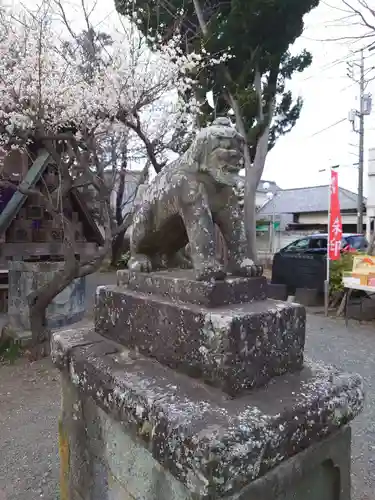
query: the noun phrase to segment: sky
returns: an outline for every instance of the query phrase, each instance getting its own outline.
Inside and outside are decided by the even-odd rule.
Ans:
[[[358,167],[352,164],[358,163],[358,134],[353,131],[351,123],[347,119],[350,109],[358,108],[359,85],[347,76],[347,62],[358,62],[359,56],[357,52],[365,42],[356,40],[322,41],[328,39],[360,35],[363,31],[343,10],[347,9],[341,0],[321,0],[320,5],[305,17],[305,32],[292,47],[292,51],[297,52],[305,48],[313,54],[313,63],[306,71],[293,77],[290,87],[295,96],[303,96],[304,104],[301,116],[293,130],[284,137],[280,138],[267,158],[263,179],[275,181],[281,188],[288,188],[328,184],[329,166],[340,164],[339,173],[339,185],[353,191],[357,191],[358,177]],[[375,145],[375,112],[365,118],[365,166],[364,189],[366,195],[366,161],[368,148]],[[111,3],[98,1],[98,18],[106,19],[109,13],[113,12]],[[375,51],[365,53],[365,62],[366,70],[375,65]],[[367,84],[366,92],[372,93],[375,81]],[[375,70],[368,72],[368,77],[375,77]],[[358,80],[358,68],[355,75]],[[343,121],[335,126],[330,125]]]
[[[263,178],[274,181],[282,188],[289,188],[327,184],[329,174],[328,167],[339,164],[339,185],[357,192],[358,174],[357,166],[353,165],[358,161],[358,134],[353,131],[351,123],[347,119],[350,109],[359,109],[359,85],[347,76],[347,62],[359,62],[359,54],[354,52],[361,48],[364,42],[360,40],[321,41],[324,40],[358,35],[363,32],[361,28],[353,24],[354,19],[347,19],[348,14],[338,9],[347,9],[341,0],[325,0],[305,17],[305,33],[295,44],[293,50],[307,49],[313,54],[313,64],[300,75],[294,77],[290,87],[295,94],[303,97],[304,104],[301,116],[293,130],[279,140],[268,156]],[[365,118],[365,169],[368,148],[375,147],[375,112]],[[365,67],[369,78],[375,77],[375,70],[369,70],[375,63],[375,52],[365,53]],[[374,92],[375,80],[367,85],[366,92]],[[366,195],[366,180],[367,174],[365,170],[364,189]],[[344,118],[343,122],[331,127],[331,126]],[[356,68],[356,74],[357,80],[359,74]],[[351,0],[354,5],[357,0]]]
[[[305,17],[305,31],[292,48],[293,53],[305,48],[313,54],[313,64],[301,74],[294,76],[289,86],[295,96],[303,96],[304,102],[301,116],[293,130],[278,140],[276,145],[268,155],[264,172],[263,179],[275,181],[282,189],[327,184],[330,166],[339,164],[339,185],[353,191],[357,191],[358,175],[358,167],[352,164],[358,163],[358,134],[352,130],[352,126],[347,118],[350,110],[359,108],[359,85],[347,76],[347,62],[359,63],[358,51],[364,44],[363,40],[349,40],[329,41],[336,38],[355,36],[363,33],[363,29],[356,25],[353,18],[349,18],[342,0],[321,0],[320,5]],[[365,165],[364,190],[366,195],[367,161],[367,152],[369,147],[375,147],[375,111],[369,116],[365,117]],[[113,0],[106,1],[98,0],[95,11],[95,17],[100,24],[107,25],[115,12]],[[365,51],[365,66],[368,78],[374,77],[374,81],[369,81],[365,91],[370,93],[374,91],[375,77],[375,52]],[[74,5],[80,4],[79,0],[63,0],[64,7],[74,9]],[[27,0],[26,5],[37,4],[39,0]],[[355,68],[355,75],[358,79],[358,68]],[[357,0],[347,0],[356,5]],[[20,0],[9,0],[14,4]]]

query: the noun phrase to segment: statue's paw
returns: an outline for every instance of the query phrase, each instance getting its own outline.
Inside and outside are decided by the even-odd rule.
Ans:
[[[140,272],[151,272],[152,270],[152,265],[151,261],[148,257],[144,255],[139,254],[131,257],[128,262],[128,269],[133,271]]]
[[[167,259],[167,267],[170,268],[191,269],[192,267],[192,263],[190,257],[189,259],[184,251],[185,250],[181,250],[171,257]]]
[[[263,265],[260,265],[258,264],[254,266],[256,268],[256,272],[255,276],[259,277],[263,276],[263,272],[264,270]]]
[[[257,265],[252,261],[249,259],[245,259],[242,264],[239,265],[230,270],[230,274],[234,276],[243,277],[259,277],[263,275],[263,266],[261,265]]]
[[[203,263],[200,267],[195,269],[196,280],[201,281],[224,280],[226,276],[226,273],[223,266],[217,261],[213,259],[214,260],[209,260]]]

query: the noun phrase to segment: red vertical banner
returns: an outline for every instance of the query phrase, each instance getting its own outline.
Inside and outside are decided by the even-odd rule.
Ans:
[[[330,204],[329,225],[329,260],[337,260],[340,258],[340,254],[342,238],[342,221],[340,209],[339,193],[338,178],[338,172],[333,170],[331,172]]]

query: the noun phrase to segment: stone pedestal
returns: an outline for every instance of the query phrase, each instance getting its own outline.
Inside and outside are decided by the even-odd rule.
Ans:
[[[268,382],[272,376],[302,368],[305,336],[305,310],[298,305],[266,300],[266,278],[233,278],[216,282],[195,282],[191,271],[153,272],[151,276],[131,272],[119,275],[119,286],[101,287],[97,290],[95,318],[96,328],[101,334],[130,348],[136,348],[143,354],[193,377],[198,377],[232,395]]]
[[[350,429],[347,424],[362,410],[363,391],[361,378],[303,359],[305,312],[301,306],[265,299],[265,282],[262,278],[230,279],[224,282],[197,283],[187,274],[170,272],[147,275],[130,273],[120,274],[118,286],[97,288],[95,329],[69,330],[55,334],[52,340],[52,358],[62,372],[63,398],[63,413],[60,425],[61,485],[62,499],[76,500],[112,499],[153,500],[223,499],[232,500],[350,500]]]
[[[44,284],[51,280],[55,273],[63,267],[63,262],[39,262],[13,261],[8,262],[9,272],[8,309],[9,325],[12,330],[28,332],[30,329],[29,310],[27,297],[30,293]],[[85,310],[85,297],[86,293],[85,278],[79,278],[71,283],[67,288],[57,295],[49,306],[47,312],[48,325],[52,328],[59,328],[73,323],[79,321],[83,318]]]

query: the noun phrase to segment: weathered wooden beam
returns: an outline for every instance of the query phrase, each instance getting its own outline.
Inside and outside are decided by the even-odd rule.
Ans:
[[[64,255],[64,245],[59,242],[40,242],[36,243],[7,243],[2,245],[1,253],[3,258],[12,258],[17,257],[17,258],[42,257],[48,256],[55,257]],[[86,256],[96,255],[98,246],[94,243],[78,243],[75,245],[76,249],[76,254]]]

